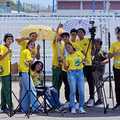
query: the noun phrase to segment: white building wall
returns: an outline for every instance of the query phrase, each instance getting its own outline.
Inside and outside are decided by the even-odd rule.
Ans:
[[[0,40],[2,44],[2,41],[4,34],[9,32],[12,33],[15,37],[20,37],[20,32],[23,27],[28,25],[31,24],[40,24],[49,26],[55,29],[60,22],[64,24],[67,20],[74,19],[81,19],[94,20],[97,28],[96,37],[98,37],[102,38],[104,45],[104,49],[107,50],[108,46],[108,39],[107,35],[109,30],[111,34],[111,41],[112,41],[116,40],[115,33],[114,35],[114,30],[116,26],[120,25],[120,18],[115,18],[114,16],[102,17],[98,16],[94,17],[92,16],[70,17],[42,17],[38,16],[34,17],[28,17],[22,16],[24,17],[19,16],[15,16],[13,15],[8,17],[2,16],[0,16]],[[52,41],[46,41],[46,71],[47,75],[51,75],[52,56],[51,42]],[[19,60],[19,53],[20,49],[18,45],[15,42],[12,46],[14,55],[13,53],[12,63],[18,62]],[[38,42],[41,46],[41,56],[42,56],[42,41],[38,41]],[[43,60],[42,57],[41,57],[41,60]]]

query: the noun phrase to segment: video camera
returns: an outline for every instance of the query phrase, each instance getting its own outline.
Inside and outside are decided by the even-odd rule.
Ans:
[[[90,33],[95,35],[96,31],[96,27],[94,26],[95,22],[94,21],[90,21],[89,24],[91,24],[91,28],[89,28],[89,31]]]
[[[96,28],[94,24],[96,23],[94,21],[90,21],[89,24],[91,24],[91,28],[89,28],[89,31],[91,35],[91,40],[93,40],[93,42],[96,34]]]

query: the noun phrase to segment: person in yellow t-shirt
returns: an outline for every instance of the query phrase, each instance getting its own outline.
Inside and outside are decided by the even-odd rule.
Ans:
[[[59,30],[60,27],[61,29],[61,24],[58,25],[60,26],[58,26],[56,34],[57,34],[56,38],[53,40],[52,45],[52,83],[53,85],[57,90],[59,94],[61,86],[62,84],[62,80],[65,84],[67,81],[68,84],[68,81],[65,79],[67,79],[67,75],[66,72],[63,71],[63,62],[64,46],[64,41],[61,40],[63,39],[62,36],[63,34],[58,32]],[[69,101],[69,92],[68,94],[69,90],[69,85],[67,84],[66,83],[65,85],[65,95],[66,103],[70,102]],[[69,38],[68,39],[69,41]]]
[[[69,106],[69,100],[70,100],[69,96],[70,92],[68,80],[67,72],[64,68],[64,65],[62,61],[62,66],[61,79],[64,84],[65,88],[65,95],[66,101],[64,105],[65,108],[68,108]],[[63,62],[66,57],[67,57],[68,53],[65,47],[65,46],[70,40],[70,36],[68,32],[63,32],[61,35],[62,40],[63,44],[63,51],[62,56],[62,60]]]
[[[85,113],[84,106],[84,79],[83,66],[84,56],[81,51],[76,51],[72,44],[70,43],[66,43],[65,47],[68,53],[68,57],[67,55],[66,58],[64,62],[64,66],[67,71],[69,84],[70,88],[70,103],[71,113],[76,113],[76,106],[75,104],[76,92],[78,88],[80,98],[79,105],[79,112],[81,113]]]
[[[61,36],[57,34],[57,35],[53,41],[52,42],[52,84],[56,89],[59,95],[60,93],[60,89],[62,82],[60,76],[61,78],[61,73],[62,63],[61,65],[62,61],[62,56],[61,55],[63,52],[63,46],[62,48],[63,45],[61,41]]]
[[[79,44],[82,49],[82,53],[83,52],[85,56],[85,60],[86,62],[83,70],[84,72],[84,74],[87,80],[89,88],[89,92],[90,96],[87,102],[87,106],[90,107],[94,106],[94,82],[92,72],[92,53],[91,55],[92,51],[91,53],[92,47],[90,38],[85,38],[86,32],[83,28],[79,28],[78,30]]]
[[[109,55],[110,58],[113,58],[113,70],[115,83],[115,87],[116,101],[117,104],[116,105],[114,108],[115,109],[119,107],[120,105],[120,29],[116,32],[117,40],[118,41],[113,42],[110,48]]]
[[[57,37],[56,37],[54,41],[53,39],[52,46],[52,54],[53,52],[52,56],[53,60],[52,58],[52,82],[53,86],[57,89],[58,93],[60,93],[60,89],[62,84],[63,81],[65,85],[65,95],[66,103],[70,102],[69,101],[69,87],[67,79],[67,75],[65,71],[63,71],[63,62],[64,46],[64,42],[62,41],[63,37],[62,39],[63,32],[62,34],[58,34],[57,32]],[[57,29],[58,31],[59,29],[59,25]],[[69,38],[68,39],[69,41]]]
[[[12,108],[12,101],[11,92],[12,94],[11,89],[10,85],[11,87],[11,77],[10,73],[11,75],[10,71],[11,73],[10,68],[10,63],[11,59],[10,61],[11,57],[10,59],[11,55],[11,52],[10,45],[13,43],[14,39],[12,34],[8,33],[9,34],[5,34],[4,39],[4,45],[0,45],[0,76],[2,81],[1,94],[1,110],[6,111],[6,109],[11,110]]]
[[[35,61],[31,66],[31,74],[33,82],[35,86],[39,86],[37,85],[43,86],[43,78],[42,80],[43,74],[42,73],[43,67],[43,63],[40,61]]]
[[[70,32],[70,42],[76,50],[80,50],[79,42],[77,38],[77,31],[74,27]]]
[[[29,34],[29,37],[25,37],[19,38],[16,39],[17,42],[20,46],[21,47],[20,54],[21,56],[21,52],[25,49],[26,49],[26,47],[29,40],[30,42],[30,40],[34,42],[36,42],[38,36],[36,32],[33,32]],[[34,48],[32,50],[32,57],[38,59],[40,59],[40,46],[38,43],[37,48],[35,45]]]
[[[39,102],[38,104],[37,99],[35,96],[37,96],[36,90],[32,80],[31,78],[30,71],[30,67],[31,69],[30,64],[31,64],[33,60],[32,55],[32,50],[34,47],[35,43],[33,41],[29,41],[27,44],[26,49],[21,52],[20,61],[20,65],[19,63],[20,67],[19,65],[21,79],[20,82],[20,99],[19,97],[21,104],[20,109],[22,110],[20,111],[28,112],[29,108],[29,99],[31,99],[31,103],[30,104],[32,105],[32,109],[33,111],[37,109],[36,108],[40,107],[39,106]],[[33,91],[27,94],[27,92],[29,89],[29,83],[30,85],[30,90]],[[26,94],[26,98],[25,96]],[[29,98],[30,97],[32,98]]]

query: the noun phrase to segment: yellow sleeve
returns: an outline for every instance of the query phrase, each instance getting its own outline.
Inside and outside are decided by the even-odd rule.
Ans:
[[[0,45],[0,55],[1,57],[4,53],[2,47]]]

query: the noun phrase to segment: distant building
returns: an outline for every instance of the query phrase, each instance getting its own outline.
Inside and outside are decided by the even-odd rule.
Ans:
[[[45,8],[41,6],[39,0],[38,1],[38,3],[37,4],[33,4],[32,2],[20,0],[0,0],[0,13],[40,13],[42,15],[47,15],[45,14],[49,15],[52,10],[51,11],[51,6],[47,5],[49,6]]]
[[[67,14],[65,13],[72,14],[83,14],[79,11],[81,10],[83,13],[98,12],[119,12],[120,10],[120,0],[57,0],[57,13],[60,14]]]
[[[0,13],[10,13],[11,11],[11,1],[9,0],[0,0]]]

